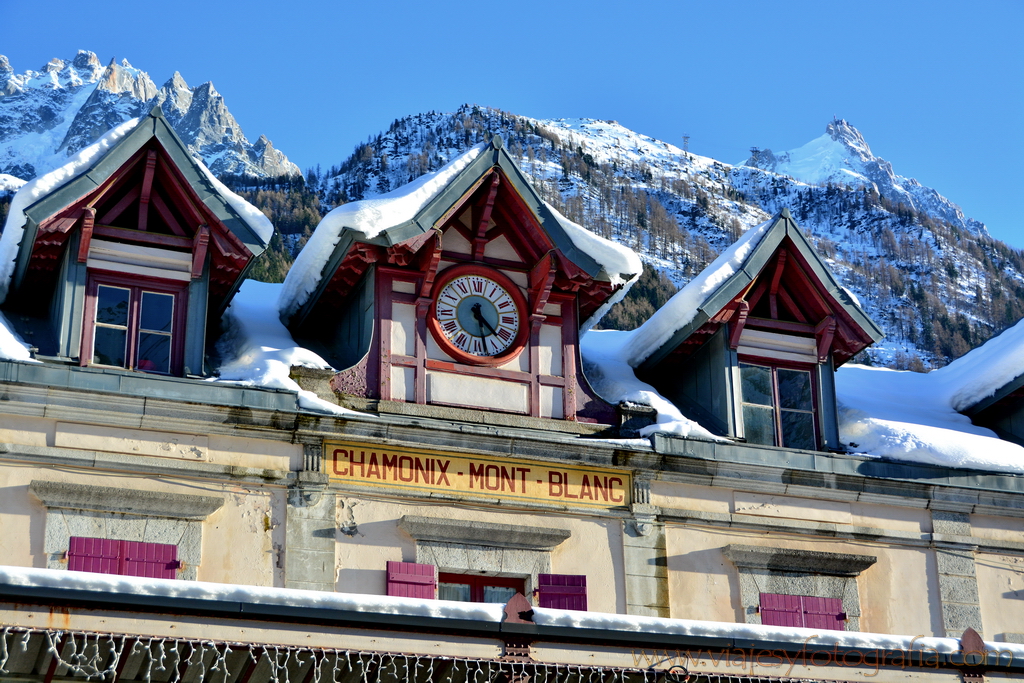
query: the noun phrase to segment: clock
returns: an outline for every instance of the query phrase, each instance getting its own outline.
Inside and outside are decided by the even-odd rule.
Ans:
[[[482,266],[468,264],[450,267],[441,273],[434,285],[432,301],[428,313],[428,325],[439,346],[458,361],[471,364],[496,366],[507,362],[517,357],[525,345],[527,329],[525,317],[526,306],[525,300],[517,287],[508,277],[493,269]]]

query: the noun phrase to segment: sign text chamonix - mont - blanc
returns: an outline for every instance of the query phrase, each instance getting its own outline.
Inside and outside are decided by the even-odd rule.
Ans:
[[[328,461],[329,475],[333,480],[350,484],[492,499],[496,497],[541,503],[619,508],[629,505],[632,487],[630,474],[626,471],[575,465],[550,464],[501,457],[460,454],[417,448],[325,440],[324,447]]]

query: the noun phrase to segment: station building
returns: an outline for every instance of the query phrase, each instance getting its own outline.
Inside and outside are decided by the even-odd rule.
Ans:
[[[232,328],[232,305],[247,293],[246,272],[271,239],[266,219],[213,180],[156,111],[110,134],[57,176],[44,176],[18,193],[0,245],[0,256],[9,257],[0,402],[0,679],[49,683],[87,677],[141,682],[388,681],[471,683],[524,680],[650,683],[714,680],[909,681],[1012,679],[1024,672],[1024,479],[1015,474],[896,461],[851,452],[840,438],[835,369],[881,338],[881,331],[831,273],[786,210],[756,227],[613,352],[581,341],[641,272],[637,256],[567,220],[540,198],[496,137],[432,174],[380,198],[344,205],[324,218],[282,286],[260,289],[265,313]],[[230,348],[266,348],[259,334],[276,335],[324,360],[290,369],[291,385],[218,381]],[[1008,441],[1017,439],[1018,380],[963,411]]]

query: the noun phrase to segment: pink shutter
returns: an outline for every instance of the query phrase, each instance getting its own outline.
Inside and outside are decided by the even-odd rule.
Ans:
[[[766,593],[760,593],[760,609],[761,623],[765,625],[795,627],[804,627],[803,613],[800,596]]]
[[[176,545],[122,541],[122,562],[121,571],[122,575],[156,578],[175,579],[179,565],[177,559],[177,549]]]
[[[547,608],[587,611],[586,575],[538,574],[538,606]]]
[[[387,592],[388,596],[408,597],[426,599],[436,599],[437,585],[437,571],[435,565],[387,561]]]
[[[845,630],[845,616],[841,599],[833,598],[820,598],[806,596],[802,598],[803,602],[804,624],[809,628],[817,628],[831,630]]]
[[[78,571],[109,574],[119,574],[120,541],[114,540],[83,537],[71,537],[68,554],[68,569]]]

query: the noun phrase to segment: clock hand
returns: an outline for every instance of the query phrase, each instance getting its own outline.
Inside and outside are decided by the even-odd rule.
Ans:
[[[480,324],[481,328],[481,336],[483,336],[483,326],[486,325],[492,335],[496,335],[496,332],[491,325],[482,314],[481,310],[481,306],[479,303],[475,303],[471,309],[474,316]]]

